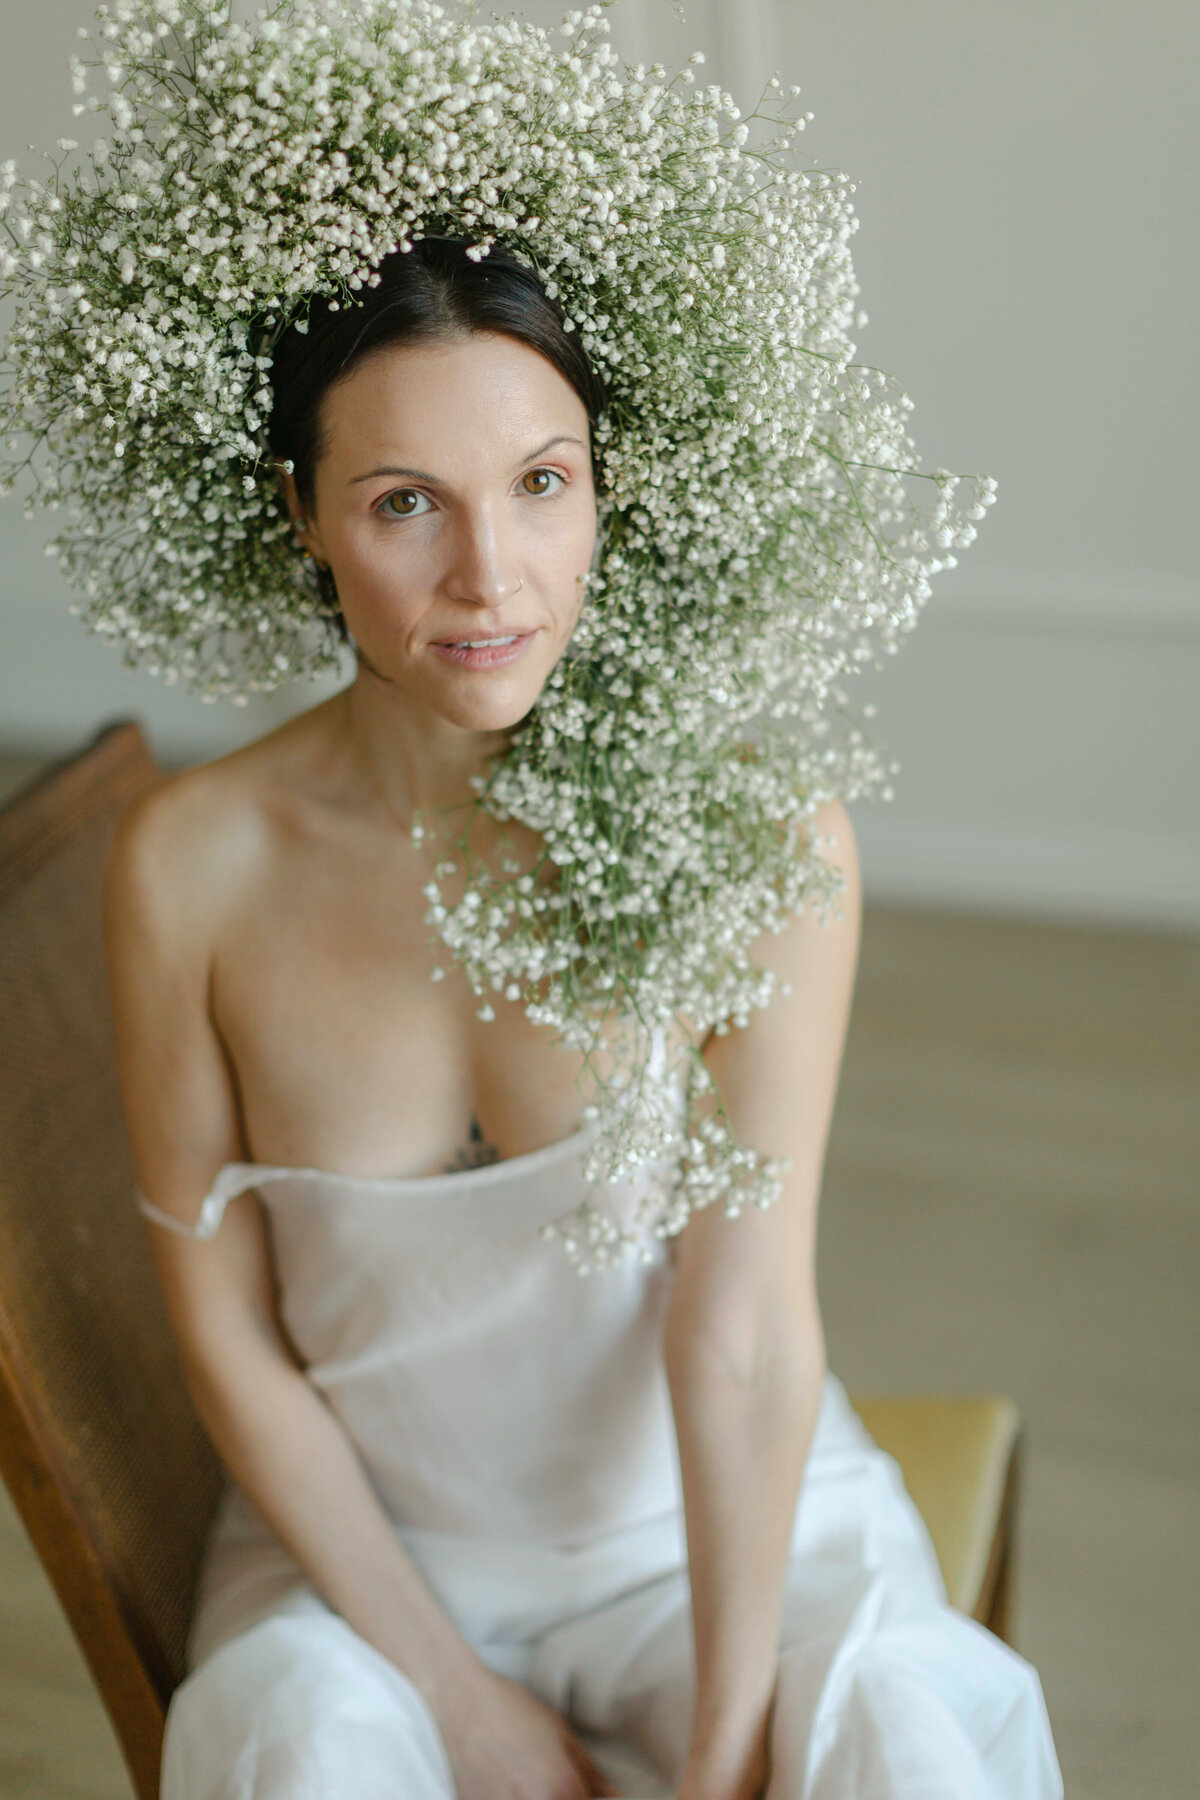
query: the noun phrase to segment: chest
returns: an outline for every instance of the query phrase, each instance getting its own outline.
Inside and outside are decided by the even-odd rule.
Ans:
[[[213,1018],[227,1052],[240,1102],[247,1153],[253,1160],[371,1175],[435,1173],[463,1157],[516,1157],[567,1137],[578,1128],[587,1093],[579,1084],[583,1058],[559,1044],[550,1028],[531,1025],[521,1005],[492,994],[493,1020],[479,1018],[480,1002],[425,918],[427,870],[394,859],[326,853],[307,845],[304,852],[275,856],[215,935],[211,999]]]

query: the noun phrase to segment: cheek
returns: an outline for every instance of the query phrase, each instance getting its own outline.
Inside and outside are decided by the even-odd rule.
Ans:
[[[382,532],[352,524],[343,527],[327,545],[341,606],[354,633],[371,641],[375,632],[404,635],[417,627],[428,606],[426,572],[408,556],[400,560]]]
[[[355,517],[342,521],[329,540],[329,554],[340,581],[352,584],[364,593],[399,601],[414,585],[419,586],[428,560],[422,553],[420,534],[410,534],[402,547],[375,519]]]
[[[575,575],[590,565],[596,534],[596,510],[593,502],[579,503],[550,522],[539,534],[544,553],[551,559],[556,572],[568,572],[573,583]]]

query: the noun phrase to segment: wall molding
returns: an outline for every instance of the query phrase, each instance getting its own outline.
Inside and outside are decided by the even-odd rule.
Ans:
[[[898,902],[931,907],[1038,916],[1069,921],[1087,920],[1124,928],[1200,932],[1200,840],[1088,824],[1007,826],[989,823],[950,824],[944,820],[903,816],[890,805],[859,804],[850,809],[860,849],[865,902]]]
[[[1200,640],[1200,582],[1159,572],[1142,577],[1129,573],[1114,577],[1022,567],[960,567],[932,578],[932,595],[925,607],[922,625],[955,630],[1010,630],[1039,633]]]
[[[909,815],[906,789],[891,804],[855,807],[868,899],[1111,923],[1129,928],[1200,931],[1200,835],[1194,827],[1187,751],[1175,746],[1171,779],[1180,785],[1176,832],[1127,830],[1115,805],[1111,822],[1082,823],[1065,801],[1062,820],[1027,825],[980,817],[974,804],[933,816]],[[303,684],[244,709],[205,705],[157,681],[122,669],[119,652],[89,636],[66,611],[67,595],[56,568],[39,554],[46,524],[4,532],[9,553],[0,583],[0,616],[6,651],[0,671],[0,744],[35,755],[62,755],[106,719],[134,714],[144,721],[159,755],[171,763],[209,758],[267,731],[293,711],[316,703],[342,682]],[[1036,657],[1038,641],[1058,637],[1138,655],[1152,671],[1200,649],[1200,593],[1194,583],[1169,576],[1107,578],[1032,569],[964,566],[936,578],[917,633],[947,639],[965,632],[1008,634],[1019,656]],[[1136,745],[1134,780],[1158,784],[1164,777],[1158,721],[1148,714]],[[1096,708],[1082,677],[1062,692],[1061,706],[1085,719]],[[1173,671],[1171,692],[1179,691],[1179,670]]]

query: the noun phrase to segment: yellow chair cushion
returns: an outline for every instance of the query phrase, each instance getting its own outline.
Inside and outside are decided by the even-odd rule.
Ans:
[[[986,1574],[999,1519],[1007,1473],[1022,1421],[1014,1401],[1002,1396],[851,1396],[851,1402],[873,1440],[899,1463],[907,1489],[922,1514],[936,1548],[950,1603],[970,1615],[974,1612]]]

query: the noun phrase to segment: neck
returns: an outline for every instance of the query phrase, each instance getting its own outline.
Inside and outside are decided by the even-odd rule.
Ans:
[[[466,826],[467,809],[476,797],[471,777],[484,774],[490,758],[500,753],[509,741],[507,731],[480,731],[454,725],[373,671],[361,656],[353,682],[339,695],[350,754],[379,801],[405,829],[418,812],[431,830],[437,828],[437,814],[454,807],[446,823],[454,837]]]

